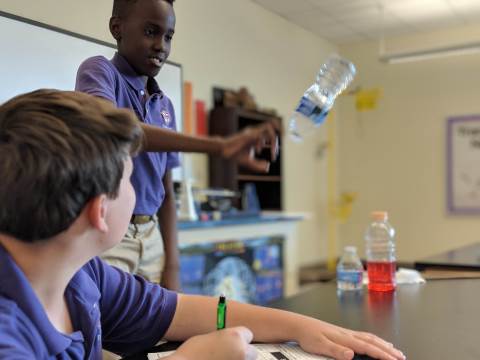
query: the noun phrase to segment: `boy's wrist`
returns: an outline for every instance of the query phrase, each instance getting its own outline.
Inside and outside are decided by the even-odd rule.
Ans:
[[[213,152],[212,150],[213,155],[223,156],[226,143],[224,139],[223,138],[218,136],[213,136],[215,137],[211,137],[213,148]]]

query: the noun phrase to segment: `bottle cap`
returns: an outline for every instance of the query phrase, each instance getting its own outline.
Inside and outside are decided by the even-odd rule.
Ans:
[[[356,253],[357,251],[356,247],[354,246],[345,246],[344,248],[344,252],[352,253]]]
[[[388,219],[388,213],[385,211],[374,211],[371,213],[371,217],[375,220],[380,221],[387,221]]]

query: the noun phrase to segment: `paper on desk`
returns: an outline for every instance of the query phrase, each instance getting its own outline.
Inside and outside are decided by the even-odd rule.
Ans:
[[[396,283],[397,285],[402,284],[412,284],[425,283],[426,281],[418,271],[412,269],[400,268],[396,271]],[[368,284],[368,272],[364,272],[363,281],[364,284]]]
[[[254,347],[258,350],[258,355],[257,359],[262,360],[326,360],[331,359],[325,357],[311,354],[307,353],[300,348],[297,344],[254,344]]]
[[[252,344],[257,350],[258,353],[257,360],[328,360],[331,359],[321,356],[309,354],[305,352],[296,344],[287,343],[285,344]],[[169,352],[154,353],[148,354],[148,360],[155,360],[160,359],[172,354],[173,350]]]

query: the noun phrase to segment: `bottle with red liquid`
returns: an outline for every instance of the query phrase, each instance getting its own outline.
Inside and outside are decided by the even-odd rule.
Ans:
[[[375,211],[371,213],[373,222],[368,227],[365,234],[366,246],[367,269],[369,282],[368,289],[374,291],[391,291],[395,290],[396,284],[395,277],[396,267],[395,244],[395,231],[388,221],[388,214],[384,211]]]

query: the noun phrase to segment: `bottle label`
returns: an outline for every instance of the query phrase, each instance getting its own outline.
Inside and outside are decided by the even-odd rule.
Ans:
[[[361,271],[338,271],[337,274],[337,281],[342,282],[354,284],[362,284],[363,276],[363,272]]]
[[[323,123],[328,113],[328,110],[323,109],[319,107],[312,101],[303,95],[296,109],[296,111],[308,118],[313,122],[316,127]]]

